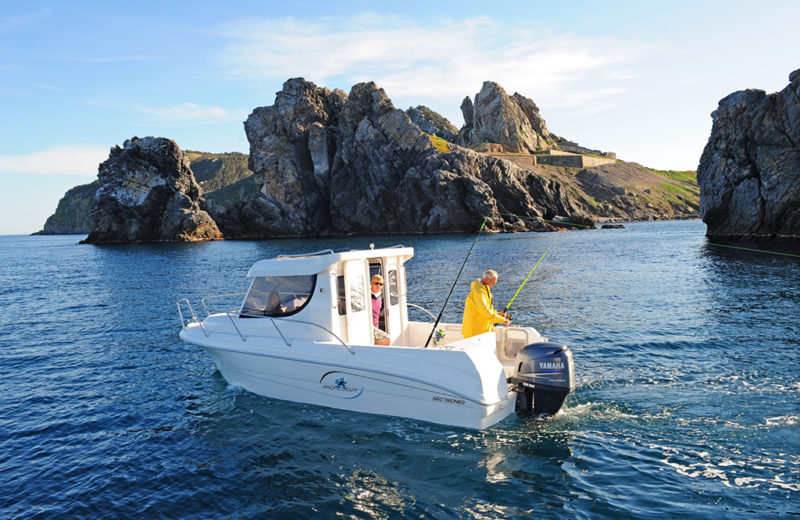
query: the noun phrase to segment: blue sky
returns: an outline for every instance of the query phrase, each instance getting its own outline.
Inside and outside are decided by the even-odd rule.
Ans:
[[[749,87],[774,92],[787,86],[789,73],[800,67],[797,21],[800,17],[800,1],[674,1],[538,2],[421,2],[389,3],[349,1],[165,2],[51,2],[2,0],[0,24],[0,235],[39,231],[67,189],[92,181],[111,147],[134,135],[170,137],[184,149],[218,152],[250,150],[241,123],[254,108],[272,104],[285,79],[301,76],[321,86],[349,91],[356,82],[374,80],[401,109],[422,104],[431,107],[460,127],[463,122],[459,107],[464,96],[474,97],[485,80],[497,81],[510,94],[518,92],[536,101],[550,131],[589,147],[617,153],[619,158],[662,169],[695,169],[711,129],[711,114],[721,97]]]

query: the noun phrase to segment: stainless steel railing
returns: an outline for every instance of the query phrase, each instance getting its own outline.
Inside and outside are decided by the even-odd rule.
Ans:
[[[198,323],[206,336],[209,337],[209,334],[206,330],[201,320],[197,316],[190,302],[187,298],[183,298],[176,301],[176,305],[178,310],[181,326],[184,330],[190,323]],[[191,315],[191,319],[187,321],[184,317],[181,306],[182,301],[183,303],[184,301]]]
[[[244,291],[239,293],[232,293],[216,295],[207,296],[202,298],[201,302],[204,308],[207,318],[211,314],[206,304],[207,300],[222,298],[226,297],[241,296],[245,295]]]
[[[199,319],[190,302],[187,298],[183,298],[176,301],[181,325],[184,329],[191,323],[198,323],[206,336],[206,338],[211,336],[204,326],[203,321]],[[283,340],[287,347],[291,348],[291,343],[280,329],[274,318],[266,316],[262,316],[243,313],[234,310],[223,313],[228,317],[242,342],[246,342],[247,338],[239,328],[234,317],[245,316],[249,318],[269,318],[276,330]],[[335,333],[329,329],[316,323],[289,318],[281,318],[280,320],[284,322],[291,322],[316,327],[328,333],[340,343],[352,356],[356,353]],[[245,293],[233,293],[229,294],[216,295],[204,297],[201,301],[206,312],[207,317],[211,315],[207,307],[206,300],[217,298],[243,295]],[[181,305],[184,302],[191,315],[191,319],[187,321],[184,317]]]
[[[407,306],[416,308],[420,310],[429,315],[432,319],[436,320],[436,317],[430,312],[426,309],[418,305],[411,303],[407,303]]]

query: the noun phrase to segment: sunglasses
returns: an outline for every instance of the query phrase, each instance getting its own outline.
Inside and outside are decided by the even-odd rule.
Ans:
[[[383,282],[381,282],[373,281],[372,283],[373,285],[377,285],[382,286],[383,284]]]

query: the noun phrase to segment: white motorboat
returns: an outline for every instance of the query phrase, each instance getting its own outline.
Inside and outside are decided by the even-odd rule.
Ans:
[[[555,414],[575,384],[572,353],[566,346],[545,340],[534,327],[500,326],[494,331],[463,339],[460,324],[439,323],[434,333],[435,316],[418,306],[431,317],[431,321],[409,321],[408,310],[417,306],[407,301],[405,263],[414,256],[413,248],[398,246],[389,248],[335,252],[329,250],[300,255],[285,255],[257,262],[249,269],[250,286],[235,310],[210,314],[207,303],[216,296],[202,299],[207,316],[200,320],[188,299],[178,300],[182,340],[206,348],[223,377],[231,384],[263,396],[354,411],[411,418],[441,424],[482,429],[496,424],[514,411]],[[389,345],[375,345],[369,280],[376,273],[384,278],[379,327],[389,335]]]

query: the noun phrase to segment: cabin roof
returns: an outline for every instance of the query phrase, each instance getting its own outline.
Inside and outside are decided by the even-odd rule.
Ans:
[[[387,257],[400,257],[402,263],[413,257],[414,252],[412,247],[396,246],[388,248],[359,250],[336,252],[328,250],[298,255],[282,255],[271,259],[261,260],[253,264],[248,272],[247,277],[278,276],[305,275],[317,274],[325,270],[335,263],[348,260]]]

